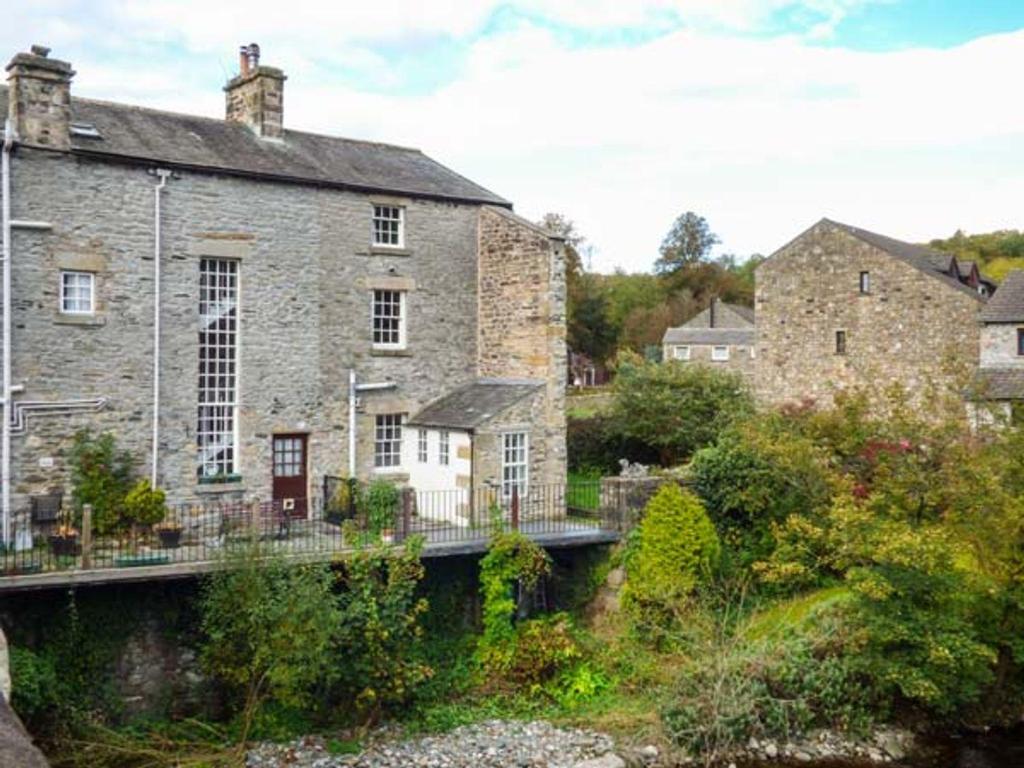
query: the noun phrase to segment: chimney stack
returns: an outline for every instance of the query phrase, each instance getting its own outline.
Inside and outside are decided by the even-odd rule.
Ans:
[[[718,301],[717,297],[712,297],[710,301],[709,310],[709,328],[716,328],[716,306]]]
[[[261,138],[278,139],[283,138],[283,85],[286,78],[280,69],[259,65],[260,50],[256,42],[240,47],[239,57],[240,73],[225,85],[226,101],[226,121],[245,124]]]
[[[70,150],[70,84],[74,73],[69,62],[49,58],[50,48],[33,44],[29,53],[17,53],[6,67],[8,75],[8,114],[19,142],[25,145],[49,148],[62,151]]]

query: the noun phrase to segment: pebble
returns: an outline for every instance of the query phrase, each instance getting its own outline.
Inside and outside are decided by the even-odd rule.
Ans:
[[[495,720],[458,728],[446,734],[403,741],[379,741],[358,755],[330,755],[325,740],[319,737],[306,737],[284,744],[265,743],[255,746],[247,755],[246,768],[575,768],[586,761],[604,759],[590,765],[616,767],[625,764],[612,753],[614,744],[609,736],[588,730],[559,728],[545,722],[499,721]]]

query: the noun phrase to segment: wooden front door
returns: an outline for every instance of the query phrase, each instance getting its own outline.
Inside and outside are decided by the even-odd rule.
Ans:
[[[307,502],[308,490],[307,465],[307,436],[303,434],[273,435],[273,501],[281,503],[283,510],[295,517],[306,517],[308,508]]]

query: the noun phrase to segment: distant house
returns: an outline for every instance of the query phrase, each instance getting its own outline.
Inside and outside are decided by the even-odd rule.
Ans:
[[[754,311],[749,308],[712,299],[710,305],[681,326],[667,329],[663,337],[663,360],[710,365],[752,376],[754,372],[755,350],[755,332]]]
[[[762,403],[779,404],[809,399],[827,406],[837,391],[847,388],[900,384],[910,393],[923,394],[930,384],[957,384],[955,367],[973,370],[979,361],[980,329],[978,319],[993,285],[969,262],[959,263],[954,256],[833,221],[823,219],[777,251],[757,268],[755,299],[757,326],[755,391]]]
[[[1024,323],[1024,271],[1016,270],[1009,273],[994,295],[978,315],[981,325],[981,340],[977,395],[1005,410],[1007,415],[1019,419],[1024,417]]]
[[[604,364],[595,360],[588,355],[568,349],[568,381],[570,386],[581,388],[603,386],[610,381],[610,373]]]

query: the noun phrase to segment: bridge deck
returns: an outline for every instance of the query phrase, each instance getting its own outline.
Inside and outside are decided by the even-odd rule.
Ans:
[[[73,586],[188,578],[210,572],[223,562],[223,553],[234,542],[242,542],[251,531],[242,531],[235,535],[226,534],[194,540],[172,549],[161,549],[151,544],[125,546],[124,542],[99,544],[91,550],[88,563],[83,562],[81,555],[54,557],[50,552],[20,553],[0,573],[0,593]],[[268,550],[295,562],[326,562],[349,555],[357,548],[340,526],[318,521],[294,521],[285,534],[260,535]],[[565,515],[556,520],[549,518],[519,521],[518,530],[545,548],[570,548],[617,542],[621,536],[616,528],[600,517],[576,517]],[[483,553],[494,531],[489,525],[468,528],[416,520],[407,534],[421,536],[424,541],[422,555],[425,559]]]

